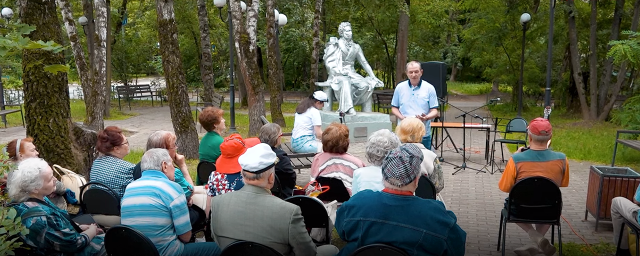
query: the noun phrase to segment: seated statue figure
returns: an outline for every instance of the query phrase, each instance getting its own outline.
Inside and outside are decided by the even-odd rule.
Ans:
[[[348,22],[342,22],[339,26],[338,31],[340,38],[331,37],[326,46],[323,58],[328,72],[328,78],[326,82],[316,83],[318,86],[325,87],[325,92],[332,90],[339,104],[338,112],[342,112],[351,115],[355,114],[354,105],[362,105],[362,112],[371,112],[372,108],[372,95],[374,87],[382,87],[383,83],[375,75],[371,67],[366,60],[362,50],[358,44],[353,42],[351,24]],[[358,61],[368,75],[366,78],[357,73],[354,67],[356,61]],[[323,110],[330,110],[330,103]],[[331,97],[331,94],[327,94]]]

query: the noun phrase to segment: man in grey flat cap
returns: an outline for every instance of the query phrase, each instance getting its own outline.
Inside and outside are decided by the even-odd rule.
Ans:
[[[367,190],[359,192],[353,196],[338,209],[336,219],[335,226],[341,239],[348,243],[341,251],[339,255],[350,255],[357,247],[377,243],[388,244],[403,250],[410,255],[444,255],[453,256],[464,255],[465,251],[466,232],[461,229],[456,223],[457,219],[453,212],[446,210],[443,204],[437,200],[419,198],[414,195],[421,174],[420,165],[423,159],[423,154],[417,146],[410,144],[405,144],[387,153],[381,165],[383,175],[384,189],[378,192]]]
[[[330,245],[316,247],[306,229],[300,208],[271,194],[270,189],[274,186],[275,178],[274,166],[278,162],[278,158],[269,145],[261,143],[246,150],[244,154],[239,157],[238,161],[242,169],[241,174],[244,180],[245,186],[237,191],[217,196],[212,200],[211,211],[211,229],[214,240],[223,248],[236,241],[249,241],[259,243],[274,249],[284,255],[296,255],[300,256],[313,255],[336,255],[338,251],[337,247]]]

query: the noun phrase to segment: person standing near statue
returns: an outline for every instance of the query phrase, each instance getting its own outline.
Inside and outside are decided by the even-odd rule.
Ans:
[[[438,98],[434,86],[421,79],[423,71],[419,62],[412,61],[406,64],[406,73],[409,79],[398,84],[395,89],[391,104],[392,110],[392,114],[396,116],[399,123],[407,117],[415,117],[419,119],[425,124],[426,134],[422,139],[422,143],[427,149],[431,149],[431,133],[430,124],[431,120],[439,116],[438,105]]]
[[[322,83],[317,84],[321,86],[330,86],[339,104],[338,112],[342,112],[351,115],[355,114],[354,105],[363,105],[362,112],[371,112],[372,106],[372,95],[374,87],[382,87],[383,83],[375,75],[371,67],[365,58],[361,46],[353,42],[351,23],[347,22],[342,22],[339,26],[338,31],[340,38],[331,37],[325,48],[325,52],[323,57],[329,76],[327,81]],[[368,75],[366,78],[357,73],[354,66],[357,60]]]

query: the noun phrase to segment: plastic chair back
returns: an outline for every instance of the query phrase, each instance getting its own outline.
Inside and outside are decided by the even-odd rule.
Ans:
[[[237,241],[230,244],[225,248],[223,250],[220,256],[282,256],[282,254],[275,250],[269,247],[258,243],[247,241]]]
[[[99,214],[120,216],[120,199],[114,191],[103,183],[97,182],[89,182],[80,189],[80,204],[84,213],[87,214]]]
[[[436,194],[437,194],[435,186],[431,180],[426,176],[422,174],[419,180],[418,186],[415,192],[415,195],[421,198],[426,199],[436,199]]]
[[[552,181],[543,177],[531,177],[521,180],[515,184],[510,192],[507,206],[509,219],[518,219],[536,223],[545,222],[559,222],[560,217],[562,210],[562,195],[558,186]]]
[[[344,184],[342,180],[336,178],[324,177],[317,177],[316,180],[323,186],[329,186],[329,190],[322,194],[318,195],[318,199],[325,201],[331,201],[335,200],[342,203],[350,199],[350,195]]]
[[[510,120],[507,125],[506,128],[505,132],[508,133],[527,133],[528,122],[523,118],[517,117]]]
[[[331,241],[331,230],[329,230],[329,223],[330,219],[327,211],[322,202],[316,199],[306,196],[299,195],[293,196],[284,200],[300,207],[302,216],[303,216],[305,225],[308,231],[310,232],[312,228],[325,228],[327,232],[326,232],[326,238],[325,242],[328,243]]]
[[[277,175],[274,175],[274,185],[271,189],[271,191],[272,195],[276,196],[280,198],[283,198],[282,189],[279,179]]]
[[[197,167],[197,173],[201,184],[208,184],[208,180],[211,173],[216,170],[216,168],[215,164],[210,162],[204,161],[200,161]]]
[[[160,256],[154,243],[142,233],[126,225],[118,225],[111,228],[106,232],[104,240],[106,250],[108,255],[113,256]]]
[[[352,256],[409,256],[409,254],[398,248],[389,245],[383,244],[370,244],[372,245],[367,245],[359,248],[350,255]]]

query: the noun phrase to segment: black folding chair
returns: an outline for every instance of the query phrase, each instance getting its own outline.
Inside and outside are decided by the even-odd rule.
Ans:
[[[426,199],[436,199],[436,195],[437,193],[435,187],[435,186],[431,180],[426,176],[425,175],[421,175],[418,185],[417,189],[415,191],[415,195],[421,198]]]
[[[506,224],[510,222],[515,223],[544,224],[551,225],[551,243],[554,244],[554,227],[558,226],[559,255],[562,256],[562,247],[560,219],[562,210],[562,195],[558,186],[552,181],[544,177],[531,177],[522,180],[516,183],[511,190],[505,208],[501,210],[500,227],[497,248],[499,252],[502,248],[502,255],[505,256]]]
[[[285,195],[283,195],[282,190],[282,188],[279,179],[277,175],[274,175],[275,179],[274,181],[274,185],[271,189],[271,194],[280,198],[284,199]]]
[[[325,241],[328,245],[331,241],[331,234],[332,230],[329,229],[330,218],[329,217],[326,209],[323,204],[319,201],[313,198],[306,196],[301,195],[297,195],[285,199],[285,201],[292,203],[300,207],[302,216],[303,216],[305,225],[308,231],[310,232],[311,228],[326,228],[326,239]]]
[[[80,192],[80,204],[84,214],[98,214],[107,215],[120,216],[120,198],[114,190],[102,183],[93,181],[95,182],[90,182],[81,187]]]
[[[495,164],[495,144],[500,143],[501,154],[503,163],[505,161],[503,148],[503,144],[514,144],[518,146],[521,145],[527,146],[527,140],[528,135],[527,130],[528,124],[526,120],[520,117],[517,117],[510,120],[506,125],[504,134],[502,139],[494,139],[491,152],[492,170],[493,174],[493,168]],[[507,138],[509,134],[514,134],[517,133],[525,133],[525,140],[515,139],[511,139]]]
[[[317,196],[319,200],[326,201],[331,201],[335,200],[341,203],[346,201],[350,199],[350,195],[344,184],[342,180],[336,178],[324,177],[317,177],[316,180],[323,186],[329,186],[329,190]]]
[[[372,245],[367,245],[359,248],[349,256],[409,256],[409,254],[402,250],[393,246],[388,245],[384,244],[370,244]]]
[[[264,245],[258,243],[247,241],[237,241],[230,244],[222,250],[221,256],[282,256],[282,254],[274,249]]]
[[[197,174],[200,184],[207,184],[208,182],[209,176],[212,172],[216,170],[216,168],[215,164],[210,162],[204,161],[200,161],[197,167]]]
[[[104,240],[106,252],[110,256],[160,256],[154,243],[142,233],[126,225],[118,225],[111,228],[106,232]]]
[[[625,228],[624,229],[625,225],[629,227],[636,234],[635,237],[636,242],[635,246],[636,252],[636,256],[640,256],[640,227],[636,224],[633,223],[636,221],[632,221],[625,218],[623,218],[623,222],[621,225],[618,242],[617,245],[617,250],[620,250],[621,241],[622,241],[623,232],[627,232]]]

